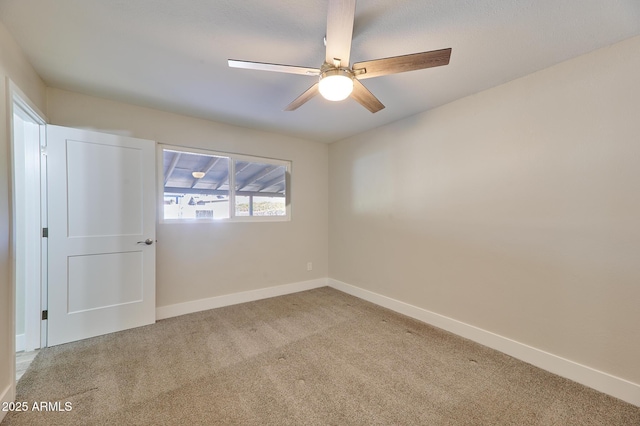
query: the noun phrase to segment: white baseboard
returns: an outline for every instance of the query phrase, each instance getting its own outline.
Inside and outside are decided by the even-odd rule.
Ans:
[[[445,330],[499,351],[553,373],[640,407],[640,385],[594,369],[485,330],[427,310],[333,279],[328,278],[328,285],[336,289],[418,320]]]
[[[1,392],[0,397],[0,408],[5,405],[5,403],[15,402],[15,389],[12,382]],[[0,410],[0,423],[8,412]]]
[[[247,291],[181,303],[158,307],[156,309],[156,319],[158,320],[201,311],[247,302],[269,298],[327,286],[327,278],[321,278],[312,280],[271,287]]]
[[[15,347],[16,347],[15,351],[17,352],[24,351],[26,347],[26,335],[24,334],[19,334],[21,335],[16,335]]]

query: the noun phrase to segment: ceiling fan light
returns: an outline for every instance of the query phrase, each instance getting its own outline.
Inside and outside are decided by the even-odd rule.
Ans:
[[[348,70],[340,69],[331,69],[323,73],[320,78],[318,89],[321,95],[326,99],[332,101],[341,101],[349,97],[353,90],[353,76]]]
[[[205,175],[205,173],[203,172],[192,172],[192,176],[196,179],[200,179],[204,177]]]

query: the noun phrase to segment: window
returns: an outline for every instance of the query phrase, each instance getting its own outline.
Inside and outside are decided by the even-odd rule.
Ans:
[[[272,164],[261,162],[235,160],[234,164],[235,176],[235,216],[286,216],[286,206],[285,193],[287,169],[285,165]]]
[[[161,212],[161,220],[166,222],[177,221],[249,220],[289,220],[288,188],[291,163],[286,161],[175,147],[161,146],[163,201]]]

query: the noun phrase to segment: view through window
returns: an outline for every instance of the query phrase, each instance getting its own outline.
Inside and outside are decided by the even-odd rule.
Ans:
[[[287,220],[290,214],[287,200],[290,163],[286,161],[173,147],[162,147],[163,169],[163,220],[203,220],[260,218],[266,220]]]

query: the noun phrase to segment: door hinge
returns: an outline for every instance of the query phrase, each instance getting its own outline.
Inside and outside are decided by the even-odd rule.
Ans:
[[[42,313],[42,320],[48,320],[48,310],[43,310]]]
[[[43,228],[42,231],[42,237],[44,238],[48,238],[48,228]]]

